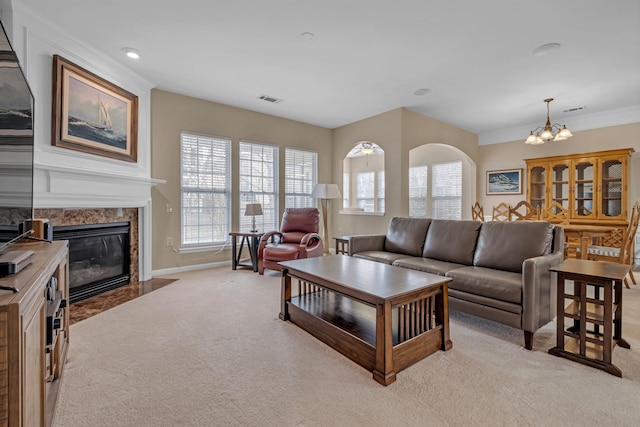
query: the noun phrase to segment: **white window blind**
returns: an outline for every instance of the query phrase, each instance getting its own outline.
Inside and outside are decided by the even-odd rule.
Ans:
[[[285,208],[293,208],[316,207],[316,200],[311,198],[311,194],[317,182],[317,153],[315,152],[286,148],[285,151]]]
[[[217,244],[226,242],[230,231],[231,193],[231,141],[227,139],[191,134],[182,132],[181,137],[181,190],[182,196],[181,219],[181,242],[183,246],[188,246]]]
[[[377,201],[377,205],[375,208],[376,211],[381,212],[385,212],[385,177],[384,170],[377,172],[377,186],[376,190],[377,198],[376,203]]]
[[[375,172],[361,172],[356,175],[356,191],[357,207],[362,208],[366,212],[374,212],[375,177]]]
[[[253,217],[244,215],[246,203],[261,203],[263,215],[255,217],[258,231],[268,231],[277,229],[279,224],[278,219],[278,178],[277,174],[278,166],[278,147],[270,145],[241,141],[240,146],[239,174],[240,182],[240,231],[250,231]]]
[[[350,207],[349,203],[350,199],[350,175],[348,172],[344,172],[346,173],[343,173],[343,207],[344,209],[348,209]]]
[[[417,166],[409,169],[409,215],[412,217],[428,217],[427,208],[427,188],[428,166],[424,165],[425,166]]]
[[[462,178],[462,161],[432,164],[432,192],[431,196],[432,206],[432,217],[442,219],[461,219]]]

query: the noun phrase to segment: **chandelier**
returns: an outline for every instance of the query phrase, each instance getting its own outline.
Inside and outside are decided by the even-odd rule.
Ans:
[[[551,125],[549,114],[549,104],[554,98],[549,98],[544,100],[547,104],[547,120],[544,127],[539,127],[532,131],[526,140],[526,144],[539,145],[551,140],[556,141],[560,141],[565,140],[573,136],[569,129],[564,125],[555,124]]]
[[[373,153],[374,152],[373,143],[366,141],[364,142],[362,142],[361,152],[364,154],[368,155]]]

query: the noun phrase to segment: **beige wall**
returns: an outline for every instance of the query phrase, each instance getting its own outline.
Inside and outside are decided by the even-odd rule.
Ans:
[[[240,139],[280,146],[279,163],[284,166],[285,146],[312,150],[318,152],[318,182],[330,182],[333,171],[331,130],[302,123],[154,89],[151,93],[151,142],[152,174],[155,178],[166,179],[168,183],[155,187],[152,191],[152,237],[153,252],[152,269],[156,270],[231,260],[229,246],[225,250],[184,254],[175,253],[166,246],[167,237],[173,237],[175,248],[180,245],[180,132],[184,131],[232,139],[232,229],[238,229],[239,201],[238,156]],[[284,207],[284,175],[281,171],[279,175],[280,189],[280,217]],[[166,204],[173,205],[173,212],[166,213]]]
[[[330,236],[375,233],[384,233],[392,216],[408,216],[408,183],[409,151],[424,144],[439,143],[453,146],[465,153],[473,162],[477,162],[478,152],[478,142],[477,135],[403,108],[399,108],[333,130],[333,160],[335,165],[340,165],[350,149],[359,141],[369,140],[379,145],[385,152],[385,166],[386,190],[385,211],[384,216],[377,216],[357,214],[338,214],[340,208],[337,203],[332,205],[331,220],[329,226]],[[333,176],[336,183],[342,188],[342,170],[335,167]]]
[[[485,206],[485,214],[491,215],[491,207],[501,201],[510,203],[526,198],[526,194],[510,196],[487,196],[485,190],[486,170],[526,168],[523,159],[631,147],[636,151],[631,160],[630,201],[640,200],[640,123],[576,132],[569,141],[533,146],[524,144],[524,140],[478,147],[477,135],[402,108],[397,109],[358,121],[332,130],[153,89],[151,96],[151,129],[152,176],[167,180],[166,184],[156,187],[153,191],[153,269],[157,270],[230,260],[230,251],[177,254],[166,246],[166,237],[173,237],[177,247],[180,239],[180,211],[179,144],[181,130],[215,136],[228,137],[233,141],[233,171],[237,171],[237,163],[240,139],[277,145],[280,149],[280,162],[284,165],[284,147],[288,146],[318,151],[318,182],[336,183],[342,189],[343,160],[356,143],[367,140],[377,143],[385,152],[386,210],[383,215],[341,214],[342,200],[332,201],[328,227],[330,237],[353,234],[384,233],[392,216],[408,216],[408,170],[411,150],[429,144],[436,146],[440,144],[449,145],[466,155],[470,170],[476,168],[475,181],[476,198]],[[238,175],[233,173],[233,196],[232,225],[237,228],[239,208]],[[280,210],[284,205],[284,175],[280,173]],[[470,204],[463,207],[463,218],[467,218],[470,211]],[[173,205],[173,213],[166,213],[166,204]],[[464,186],[473,185],[473,177],[469,177]],[[333,239],[327,243],[333,247]]]
[[[483,206],[485,215],[491,216],[492,207],[503,201],[507,203],[514,204],[521,200],[526,199],[526,166],[525,159],[571,154],[585,153],[631,147],[635,150],[631,158],[629,199],[632,203],[640,199],[640,123],[630,124],[589,130],[573,132],[573,137],[565,141],[557,142],[549,142],[542,145],[528,145],[524,143],[525,137],[521,140],[498,144],[479,146],[480,160],[477,165],[477,189],[478,199]],[[486,195],[486,171],[491,170],[523,168],[523,195]]]

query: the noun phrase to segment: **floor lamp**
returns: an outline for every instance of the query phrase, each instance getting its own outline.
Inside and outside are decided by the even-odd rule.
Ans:
[[[311,194],[311,197],[321,200],[322,208],[323,230],[324,249],[324,253],[329,253],[328,229],[327,224],[327,219],[330,199],[339,199],[342,197],[337,185],[335,184],[316,184]]]

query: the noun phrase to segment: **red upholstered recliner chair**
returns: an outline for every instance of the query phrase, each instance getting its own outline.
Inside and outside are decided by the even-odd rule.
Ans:
[[[286,208],[281,223],[280,231],[273,231],[265,233],[261,239],[258,250],[258,271],[260,275],[264,275],[264,268],[281,271],[278,262],[319,256],[323,256],[323,243],[321,237],[318,233],[319,229],[319,211],[315,208]],[[268,242],[273,239],[273,243]]]

